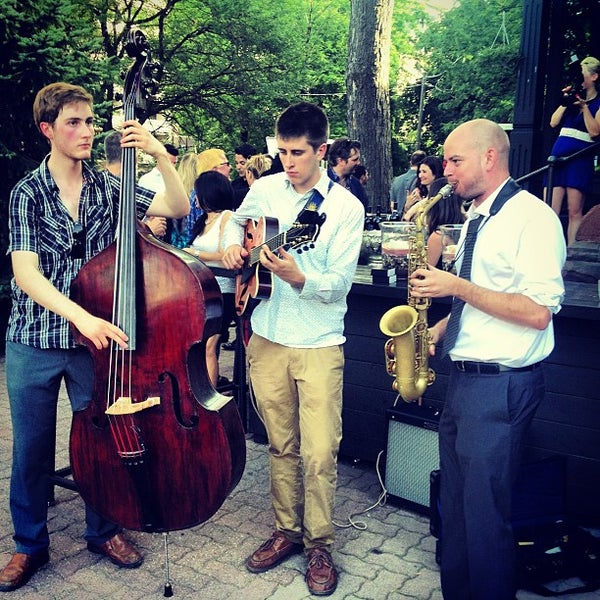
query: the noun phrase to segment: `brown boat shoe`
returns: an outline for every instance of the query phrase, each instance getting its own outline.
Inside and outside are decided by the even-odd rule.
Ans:
[[[88,550],[94,553],[103,555],[108,557],[112,563],[122,568],[127,568],[131,569],[139,567],[143,563],[143,558],[134,545],[129,542],[120,532],[102,544],[96,545],[88,542],[87,546]]]
[[[36,554],[32,555],[18,552],[14,553],[9,562],[0,573],[0,592],[6,592],[13,591],[25,585],[34,574],[44,565],[49,561],[49,555],[47,549]]]
[[[307,554],[308,560],[308,567],[306,573],[306,582],[309,590],[312,595],[323,596],[331,595],[336,589],[338,581],[338,575],[333,562],[331,555],[325,548],[320,547],[316,547],[309,550]]]
[[[268,540],[265,541],[252,555],[245,560],[246,567],[250,572],[257,573],[265,572],[279,564],[293,554],[300,553],[303,548],[301,544],[291,542],[279,531],[275,531]]]

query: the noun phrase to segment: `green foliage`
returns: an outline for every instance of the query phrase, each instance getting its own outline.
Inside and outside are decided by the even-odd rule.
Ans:
[[[439,143],[458,124],[469,119],[483,117],[499,122],[511,122],[516,85],[516,72],[520,49],[520,35],[523,3],[519,0],[463,0],[459,7],[447,13],[442,22],[431,27],[422,38],[423,47],[432,48],[428,56],[429,64],[438,68],[441,75],[436,85],[428,96],[433,105],[429,115],[428,125],[433,130],[432,139]]]
[[[408,166],[410,156],[415,147],[418,116],[420,83],[417,79],[422,69],[422,53],[416,44],[424,28],[432,19],[424,10],[422,5],[407,1],[395,0],[392,33],[392,46],[390,54],[391,77],[390,86],[392,142],[392,158],[394,175],[404,172]]]
[[[8,277],[10,270],[4,251],[7,245],[7,208],[10,191],[16,182],[27,172],[37,166],[48,150],[47,143],[34,127],[31,109],[36,92],[48,83],[63,80],[83,85],[93,92],[99,91],[99,84],[106,76],[105,62],[100,53],[100,39],[95,33],[94,24],[90,18],[86,18],[85,3],[74,0],[4,0],[0,5],[0,96],[3,102],[0,130],[0,172],[4,173],[0,181],[0,209],[4,218],[0,219],[0,279],[4,281]],[[90,56],[97,57],[92,62]]]
[[[426,74],[424,90],[424,107],[421,148],[430,153],[438,153],[445,137],[456,125],[471,118],[484,117],[500,122],[511,122],[516,85],[516,71],[519,54],[522,4],[521,0],[462,0],[457,6],[443,15],[439,21],[428,21],[414,48],[414,54],[420,72]],[[416,77],[412,85],[400,90],[401,96],[394,99],[397,119],[401,119],[400,129],[408,139],[415,140],[421,83]]]

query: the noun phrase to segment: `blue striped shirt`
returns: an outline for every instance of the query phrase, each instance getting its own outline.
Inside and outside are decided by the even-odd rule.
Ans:
[[[12,190],[9,207],[9,242],[8,253],[16,251],[27,251],[37,253],[39,260],[39,267],[44,276],[65,296],[69,296],[72,281],[85,263],[112,243],[114,239],[118,221],[120,179],[105,171],[99,173],[83,163],[83,185],[79,205],[79,223],[83,226],[84,254],[82,258],[72,258],[72,250],[75,239],[75,223],[68,213],[59,197],[59,190],[48,169],[46,158],[39,167],[20,181]],[[39,348],[73,348],[74,344],[70,326],[67,320],[36,303],[19,288],[13,278],[11,283],[12,297],[12,307],[7,334],[7,340]],[[137,211],[139,219],[144,216],[154,197],[154,192],[137,187]]]

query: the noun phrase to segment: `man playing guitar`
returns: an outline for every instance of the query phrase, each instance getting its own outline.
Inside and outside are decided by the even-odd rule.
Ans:
[[[328,122],[325,113],[314,104],[303,102],[287,107],[276,123],[276,139],[284,172],[261,178],[254,183],[241,205],[232,216],[224,232],[224,264],[229,270],[245,267],[250,252],[241,245],[248,220],[275,217],[282,232],[295,225],[308,200],[320,201],[319,212],[327,214],[312,249],[301,253],[282,247],[271,249],[268,244],[260,245],[259,262],[274,276],[270,298],[260,302],[251,315],[252,336],[247,347],[250,378],[268,435],[270,447],[271,493],[276,522],[275,532],[245,562],[251,572],[265,572],[293,554],[304,550],[308,560],[306,579],[310,593],[329,596],[337,587],[337,574],[331,555],[334,539],[332,516],[337,472],[337,457],[341,435],[344,322],[346,298],[352,284],[362,239],[364,208],[353,195],[337,184],[332,184],[320,166],[327,150]]]

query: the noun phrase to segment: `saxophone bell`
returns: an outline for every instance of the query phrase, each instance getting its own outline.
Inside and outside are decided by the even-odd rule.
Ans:
[[[412,402],[422,396],[428,386],[433,382],[435,375],[432,370],[427,368],[427,359],[424,363],[420,358],[421,351],[416,348],[418,341],[416,334],[420,319],[419,312],[411,306],[405,305],[399,305],[388,310],[381,318],[379,326],[381,331],[386,335],[390,336],[385,345],[386,371],[395,378],[391,389],[398,392],[405,402]]]

